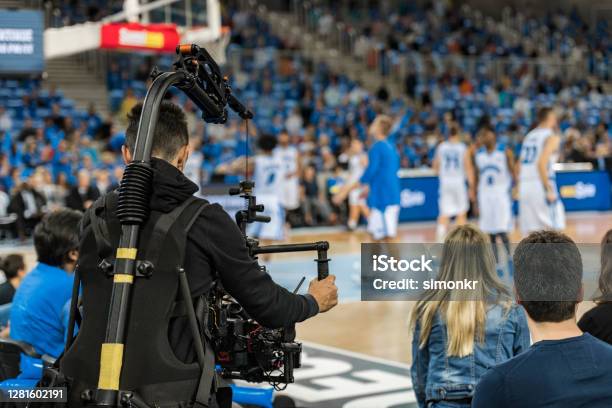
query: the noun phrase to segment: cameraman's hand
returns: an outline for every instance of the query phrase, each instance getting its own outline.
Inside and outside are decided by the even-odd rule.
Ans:
[[[329,275],[328,277],[322,280],[313,279],[310,283],[308,293],[314,297],[319,307],[319,312],[322,313],[327,311],[337,305],[338,301],[338,296],[337,292],[338,290],[335,284],[335,275]]]

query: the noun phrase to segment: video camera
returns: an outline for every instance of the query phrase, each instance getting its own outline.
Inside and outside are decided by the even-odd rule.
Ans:
[[[212,291],[209,301],[209,328],[221,376],[228,379],[238,379],[254,382],[267,382],[280,390],[279,384],[288,384],[294,382],[293,370],[301,366],[301,343],[295,341],[295,327],[276,329],[265,328],[250,318],[244,309],[219,286]],[[251,256],[257,258],[257,254],[270,253],[317,251],[318,279],[324,279],[328,274],[328,264],[327,251],[330,245],[324,241],[314,243],[260,246],[258,240],[246,235],[246,226],[251,222],[270,222],[270,217],[258,214],[264,211],[264,206],[257,203],[256,198],[253,194],[254,183],[248,179],[240,183],[239,187],[230,189],[230,195],[239,195],[246,200],[246,207],[236,213],[235,218],[247,245]],[[293,293],[298,291],[305,279],[303,277]],[[266,266],[260,266],[264,271]]]

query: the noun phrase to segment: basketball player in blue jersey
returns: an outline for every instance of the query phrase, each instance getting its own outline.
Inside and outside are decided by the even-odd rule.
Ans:
[[[433,168],[439,179],[439,213],[436,232],[436,240],[440,242],[444,240],[450,221],[454,216],[456,225],[466,224],[469,201],[474,199],[473,165],[470,151],[466,144],[461,141],[458,126],[452,125],[448,139],[437,146],[433,162]]]
[[[526,235],[534,231],[545,229],[563,230],[565,226],[565,217],[564,208],[557,191],[556,178],[553,165],[558,159],[560,139],[557,133],[557,118],[553,108],[542,108],[538,113],[538,126],[529,132],[525,137],[522,144],[518,166],[519,170],[518,190],[519,194],[519,223],[522,234]]]
[[[368,193],[367,203],[370,208],[367,230],[375,241],[391,241],[396,237],[399,218],[400,204],[400,183],[398,173],[400,160],[397,150],[387,139],[393,123],[391,118],[385,115],[378,115],[369,127],[368,132],[373,142],[368,153],[368,164],[363,174],[359,180],[345,185],[333,198],[334,203],[339,204],[345,200],[351,191],[362,186]]]
[[[510,246],[508,233],[512,231],[513,223],[511,190],[514,178],[514,159],[512,151],[508,148],[497,145],[495,132],[487,126],[479,130],[477,139],[480,147],[476,152],[474,160],[476,168],[475,178],[477,189],[477,198],[479,218],[479,226],[481,230],[489,235],[496,261],[499,265],[499,259],[497,249],[497,237],[501,240],[505,248],[508,260],[510,260]],[[511,264],[509,264],[511,272]]]

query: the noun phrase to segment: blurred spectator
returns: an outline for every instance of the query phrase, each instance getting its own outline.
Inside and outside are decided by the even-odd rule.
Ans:
[[[66,200],[67,192],[64,186],[60,183],[61,179],[65,179],[63,173],[58,178],[58,183],[54,183],[52,177],[51,172],[47,169],[42,167],[38,169],[42,179],[42,184],[39,191],[43,196],[45,200],[47,210],[50,211],[56,210],[66,206]]]
[[[298,106],[296,106],[292,110],[285,123],[285,127],[289,135],[299,135],[303,128],[303,119],[301,115],[300,110]]]
[[[86,130],[88,135],[92,137],[96,136],[100,127],[102,124],[102,120],[99,114],[97,113],[95,105],[91,103],[88,108],[87,115],[85,118],[86,124]]]
[[[24,260],[22,255],[18,254],[9,254],[1,261],[1,268],[7,280],[0,285],[0,305],[11,303],[15,293],[26,273]]]
[[[13,122],[11,118],[4,105],[0,105],[0,131],[2,131],[7,132],[11,130],[13,126]]]
[[[38,192],[36,188],[39,184],[39,175],[33,175],[16,188],[9,205],[9,212],[15,213],[17,217],[16,222],[17,235],[22,240],[28,236],[41,219],[44,213],[46,203],[44,197]]]
[[[23,126],[20,131],[18,135],[17,140],[21,142],[25,141],[27,138],[32,137],[37,135],[37,131],[35,127],[33,126],[33,122],[31,118],[27,117],[24,121]]]
[[[103,195],[110,191],[112,187],[112,182],[110,176],[109,170],[103,168],[95,171],[95,187],[97,188],[99,195]]]
[[[75,210],[84,211],[90,207],[96,199],[97,200],[100,196],[100,191],[97,186],[93,185],[91,182],[91,176],[89,170],[83,169],[78,172],[77,180],[77,184],[71,188],[66,200],[66,205],[67,207]]]
[[[123,121],[127,120],[127,115],[137,103],[138,99],[136,97],[132,88],[126,88],[125,95],[121,103],[120,108],[118,114],[120,120]]]
[[[4,190],[0,188],[0,238],[5,238],[9,235],[14,236],[16,232],[14,228],[17,218],[17,214],[9,212],[10,200],[10,196]]]
[[[122,87],[122,80],[121,71],[120,67],[118,63],[114,61],[111,61],[107,76],[107,83],[108,89],[112,90],[121,89]]]
[[[314,165],[309,165],[304,168],[301,182],[302,198],[302,203],[303,207],[305,224],[311,226],[316,225],[320,222],[324,224],[330,222],[331,211],[327,199],[322,197],[320,193],[316,177],[316,169]]]
[[[55,103],[53,103],[51,107],[51,114],[50,118],[57,130],[64,131],[64,135],[66,132],[66,119],[64,115],[63,115],[59,104]]]

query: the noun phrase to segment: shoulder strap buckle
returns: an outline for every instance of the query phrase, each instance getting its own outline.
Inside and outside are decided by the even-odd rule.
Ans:
[[[139,277],[150,278],[153,274],[155,267],[153,263],[147,260],[137,260],[136,263],[135,276]]]

